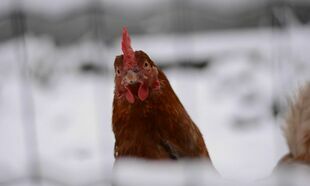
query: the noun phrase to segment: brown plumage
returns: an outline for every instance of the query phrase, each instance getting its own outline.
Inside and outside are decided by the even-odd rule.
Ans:
[[[115,149],[114,154],[116,158],[123,157],[132,157],[150,159],[168,159],[191,158],[208,158],[208,152],[201,133],[189,116],[176,95],[164,73],[160,70],[147,54],[142,51],[134,51],[134,57],[129,57],[136,61],[128,63],[124,57],[129,55],[121,55],[116,57],[114,65],[116,74],[115,77],[115,88],[113,104],[113,109],[112,124],[115,137]],[[124,37],[129,37],[127,33],[123,33],[123,40],[129,40]],[[126,52],[125,48],[122,52]],[[123,43],[123,46],[127,45]]]
[[[281,159],[280,164],[295,163],[299,163],[306,164],[310,165],[310,84],[308,84],[303,88],[301,89],[296,101],[292,104],[286,121],[287,121],[286,125],[284,129],[287,142],[289,149],[289,153]]]

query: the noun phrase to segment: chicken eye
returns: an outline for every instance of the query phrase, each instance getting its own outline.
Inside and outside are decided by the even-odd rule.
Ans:
[[[144,63],[144,68],[148,69],[150,66],[150,65],[146,60]]]
[[[117,67],[116,72],[117,73],[115,74],[120,75],[120,71]]]

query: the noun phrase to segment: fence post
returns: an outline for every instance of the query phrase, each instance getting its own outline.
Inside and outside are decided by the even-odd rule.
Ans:
[[[12,29],[14,33],[14,38],[19,38],[16,46],[16,50],[18,61],[19,79],[20,87],[19,85],[21,103],[22,115],[22,121],[24,128],[25,145],[30,176],[30,181],[36,185],[40,185],[41,181],[40,175],[39,156],[36,127],[35,122],[35,112],[33,96],[32,92],[30,75],[27,69],[27,63],[26,42],[25,38],[26,26],[26,20],[25,15],[20,9],[16,9],[16,10],[12,12],[11,17]]]

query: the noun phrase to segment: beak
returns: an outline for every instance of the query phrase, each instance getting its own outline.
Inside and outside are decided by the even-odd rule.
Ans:
[[[124,79],[127,85],[128,84],[135,84],[138,80],[138,74],[132,70],[129,70],[124,78]]]

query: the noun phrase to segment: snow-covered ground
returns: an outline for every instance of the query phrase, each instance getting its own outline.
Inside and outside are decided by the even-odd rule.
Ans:
[[[170,68],[165,71],[174,89],[203,134],[215,167],[224,179],[223,181],[203,163],[190,163],[149,165],[130,161],[118,164],[116,175],[112,176],[114,138],[111,128],[111,123],[113,88],[113,75],[112,68],[114,56],[120,53],[118,40],[110,49],[86,38],[70,46],[56,46],[48,36],[36,37],[28,35],[26,39],[26,50],[24,50],[22,40],[16,39],[0,44],[0,183],[13,179],[27,179],[31,165],[38,165],[43,182],[53,181],[44,185],[58,185],[62,183],[69,185],[106,185],[113,179],[119,185],[146,185],[141,182],[136,182],[139,174],[145,181],[156,180],[156,183],[197,185],[211,183],[219,185],[236,181],[236,185],[241,182],[261,184],[266,183],[270,185],[279,183],[277,177],[269,178],[279,159],[288,151],[280,127],[283,122],[283,111],[277,119],[273,114],[274,105],[280,105],[285,112],[286,101],[305,80],[309,80],[310,61],[310,29],[306,27],[295,27],[282,31],[265,29],[208,33],[195,33],[191,35],[180,35],[132,36],[134,49],[143,49],[156,61],[163,63],[172,63],[182,59],[210,60],[209,65],[203,69]],[[87,62],[91,62],[108,69],[101,74],[80,72],[79,67]],[[31,130],[31,124],[35,124],[35,131]],[[26,181],[14,185],[27,185]],[[27,71],[21,67],[26,64]],[[172,178],[166,177],[170,172]],[[154,172],[164,172],[158,175]],[[34,156],[37,161],[32,162]]]

